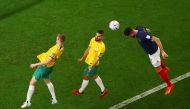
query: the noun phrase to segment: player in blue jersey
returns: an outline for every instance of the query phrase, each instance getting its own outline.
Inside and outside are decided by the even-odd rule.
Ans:
[[[159,38],[150,34],[150,29],[146,28],[142,26],[138,26],[134,29],[130,27],[127,27],[124,31],[124,35],[129,36],[133,38],[136,38],[139,43],[144,50],[148,55],[152,64],[156,71],[157,72],[158,72],[161,78],[167,83],[167,87],[165,93],[165,95],[168,95],[170,93],[174,86],[170,81],[170,80],[167,75],[167,73],[171,70],[167,67],[166,67],[160,57],[160,52],[164,60],[165,59],[168,57],[168,56],[166,52],[164,50],[161,42]]]

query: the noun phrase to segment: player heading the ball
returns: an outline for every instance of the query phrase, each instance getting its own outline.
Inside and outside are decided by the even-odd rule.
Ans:
[[[166,67],[160,57],[160,52],[164,60],[165,59],[168,57],[168,56],[164,50],[161,42],[159,38],[150,34],[150,29],[146,28],[142,26],[138,26],[134,29],[130,27],[127,27],[124,31],[124,35],[129,36],[133,38],[137,38],[137,40],[141,46],[148,55],[152,64],[156,71],[157,72],[158,72],[161,78],[167,83],[167,87],[165,93],[165,95],[168,95],[170,93],[174,86],[170,81],[167,75],[167,73],[171,70],[167,67]]]

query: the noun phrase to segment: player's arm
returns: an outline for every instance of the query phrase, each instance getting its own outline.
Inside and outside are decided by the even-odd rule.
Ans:
[[[99,62],[100,58],[102,57],[104,53],[100,53],[99,56],[97,56],[95,60],[91,65],[90,67],[89,65],[88,71],[91,71],[95,65]]]
[[[79,64],[83,59],[85,59],[86,58],[89,52],[90,48],[90,45],[85,51],[81,58],[78,59]]]
[[[152,36],[152,41],[156,43],[160,49],[163,59],[166,59],[168,56],[165,51],[164,52],[163,46],[159,38],[158,38],[154,36]]]
[[[43,62],[35,63],[30,65],[30,68],[35,68],[35,67],[49,64],[52,60],[54,58],[50,57],[48,59]]]
[[[90,65],[92,66],[89,66],[88,71],[91,71],[93,67],[97,64],[100,59],[100,57],[97,57],[95,61]]]

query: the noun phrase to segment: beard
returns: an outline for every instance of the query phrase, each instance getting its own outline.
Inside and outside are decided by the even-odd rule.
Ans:
[[[101,41],[101,39],[95,38],[95,41]]]

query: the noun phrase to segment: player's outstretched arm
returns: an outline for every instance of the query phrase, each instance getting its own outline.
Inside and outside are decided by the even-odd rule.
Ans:
[[[168,56],[165,51],[164,52],[163,46],[159,38],[158,38],[154,36],[152,36],[152,41],[156,43],[160,49],[163,59],[166,59]]]
[[[38,66],[45,65],[49,64],[52,60],[54,58],[50,57],[46,60],[46,61],[32,64],[31,63],[30,68],[34,68]]]
[[[89,52],[90,48],[89,46],[85,51],[82,57],[78,59],[78,63],[79,63],[84,59],[86,58]]]

